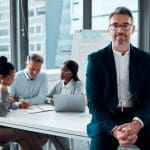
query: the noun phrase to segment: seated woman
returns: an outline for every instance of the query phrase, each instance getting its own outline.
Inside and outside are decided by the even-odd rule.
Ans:
[[[42,145],[45,144],[48,138],[44,135],[42,134],[38,134],[31,132],[20,130],[18,129],[1,126],[0,127],[0,144],[4,144],[10,142],[15,142],[20,144],[22,150],[42,150]],[[1,56],[0,59],[0,116],[3,117],[1,116],[5,117],[6,113],[12,113],[8,111],[11,106],[11,102],[9,100],[9,95],[7,90],[7,86],[11,85],[14,79],[15,73],[15,69],[13,65],[11,63],[7,62],[7,58],[3,56]]]
[[[53,94],[83,94],[83,85],[78,76],[78,65],[75,61],[71,60],[69,60],[64,62],[61,68],[61,80],[58,81],[55,85],[50,91],[47,96],[47,97],[51,99],[48,99],[47,102],[48,103],[52,102]],[[50,135],[50,139],[54,144],[56,148],[56,150],[69,150],[69,142],[68,138],[61,137],[55,136]]]
[[[61,74],[60,76],[61,80],[57,81],[57,82],[54,86],[50,91],[47,96],[47,97],[52,98],[53,98],[53,94],[83,94],[83,85],[79,78],[77,74],[78,72],[78,65],[75,61],[71,60],[69,60],[64,62],[61,68]]]

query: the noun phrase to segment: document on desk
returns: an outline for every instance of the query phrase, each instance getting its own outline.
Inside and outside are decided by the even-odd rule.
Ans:
[[[36,113],[48,111],[53,111],[54,110],[54,106],[47,104],[42,104],[40,105],[34,105],[30,106],[27,110],[26,108],[25,111],[31,114]]]

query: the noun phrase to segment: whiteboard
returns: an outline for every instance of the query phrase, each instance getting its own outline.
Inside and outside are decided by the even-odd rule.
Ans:
[[[85,78],[87,63],[87,58],[88,54],[103,48],[110,43],[111,39],[110,35],[109,34],[106,30],[80,30],[75,32],[73,36],[72,51],[71,55],[71,59],[76,61],[79,65],[79,77],[83,82],[85,86]]]

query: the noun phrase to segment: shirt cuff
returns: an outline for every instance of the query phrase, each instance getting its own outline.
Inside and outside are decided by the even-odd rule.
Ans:
[[[20,102],[14,102],[14,106],[15,108],[19,108],[19,105],[22,103]]]
[[[45,103],[47,104],[51,104],[52,98],[50,98],[46,97]]]
[[[111,131],[111,134],[118,126],[116,124],[116,127],[115,125]]]
[[[136,120],[140,122],[143,128],[144,124],[143,121],[138,117],[134,117],[133,120]]]

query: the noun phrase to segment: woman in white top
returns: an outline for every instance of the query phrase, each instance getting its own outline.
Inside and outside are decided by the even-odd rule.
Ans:
[[[53,94],[83,94],[83,85],[78,76],[78,65],[75,61],[71,60],[69,60],[64,62],[61,68],[61,76],[60,74],[61,80],[57,81],[57,83],[55,85],[50,91],[47,96],[47,97],[52,98],[53,98]]]
[[[61,68],[61,80],[58,81],[55,85],[50,91],[47,96],[47,97],[51,98],[46,101],[48,102],[52,102],[53,94],[83,94],[83,85],[78,76],[78,65],[75,61],[71,60],[69,60],[64,62]],[[56,150],[69,150],[69,142],[68,138],[61,137],[55,136],[50,135],[50,137],[51,143],[52,141],[56,148]]]

